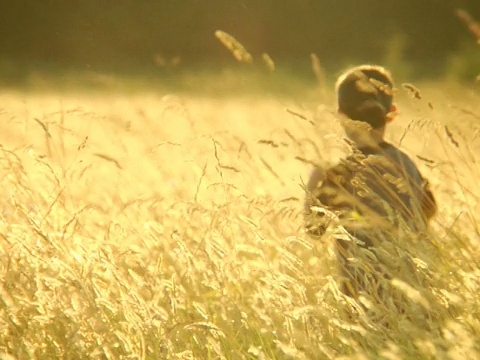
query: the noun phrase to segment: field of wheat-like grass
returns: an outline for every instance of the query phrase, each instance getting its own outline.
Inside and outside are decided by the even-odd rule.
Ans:
[[[105,93],[89,94],[0,93],[0,197],[0,354],[2,359],[221,359],[475,359],[480,357],[480,185],[480,110],[478,93],[445,84],[423,87],[421,99],[411,97],[407,90],[399,89],[399,115],[388,130],[388,138],[410,153],[432,185],[440,207],[428,234],[406,234],[374,255],[364,254],[374,264],[381,256],[389,265],[391,279],[384,281],[385,292],[364,293],[357,301],[346,297],[338,289],[335,253],[332,249],[335,226],[321,239],[311,239],[303,232],[303,186],[313,165],[334,163],[348,151],[336,116],[333,96],[309,97],[307,101],[273,95],[222,97],[145,92],[132,95]]]

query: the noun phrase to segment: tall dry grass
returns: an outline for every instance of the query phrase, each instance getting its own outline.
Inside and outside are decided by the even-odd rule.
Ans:
[[[235,97],[211,98],[147,93],[127,96],[108,93],[94,97],[82,95],[1,94],[1,225],[0,352],[5,359],[90,359],[326,359],[415,358],[474,359],[480,357],[479,274],[479,159],[478,94],[436,83],[434,87],[420,86],[422,99],[410,98],[407,93],[399,93],[400,114],[389,130],[389,138],[416,158],[424,175],[430,179],[440,207],[428,235],[405,234],[373,253],[361,251],[357,265],[373,273],[373,265],[381,262],[392,279],[382,281],[382,295],[375,291],[365,293],[356,301],[339,292],[333,240],[337,227],[333,226],[321,240],[310,239],[303,231],[303,184],[312,165],[334,163],[347,152],[331,97],[305,103],[283,98]]]

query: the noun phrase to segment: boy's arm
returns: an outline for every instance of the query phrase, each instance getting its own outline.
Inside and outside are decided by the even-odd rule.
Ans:
[[[305,229],[308,234],[312,236],[319,237],[324,234],[328,225],[324,216],[324,214],[312,211],[311,207],[320,204],[317,195],[318,191],[322,186],[326,178],[326,174],[325,170],[318,167],[315,167],[311,173],[308,181],[306,185],[306,195],[304,204],[305,216]]]
[[[327,207],[331,209],[340,210],[344,206],[343,202],[346,182],[347,183],[352,175],[344,164],[340,163],[326,170],[319,168],[315,168],[312,173],[306,187],[305,214],[305,226],[308,233],[315,236],[321,236],[326,230],[330,221],[324,212],[312,210],[311,206]]]
[[[310,212],[310,207],[314,205],[316,201],[315,196],[316,189],[320,187],[320,184],[326,179],[326,174],[325,170],[318,167],[315,167],[311,173],[307,184],[306,185],[306,198],[304,203],[304,207],[305,211]]]
[[[319,183],[325,180],[326,176],[326,172],[325,170],[318,167],[314,168],[310,176],[309,180],[307,184],[307,190],[312,191],[317,187]]]

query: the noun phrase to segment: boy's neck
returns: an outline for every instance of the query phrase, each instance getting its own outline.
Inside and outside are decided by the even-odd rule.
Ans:
[[[363,126],[346,126],[345,131],[347,135],[355,144],[359,149],[366,148],[373,148],[377,147],[384,142],[385,126],[378,128],[373,129],[371,128],[363,128]]]

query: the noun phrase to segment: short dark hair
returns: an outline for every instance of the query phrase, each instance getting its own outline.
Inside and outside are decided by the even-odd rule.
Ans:
[[[374,128],[378,128],[386,124],[387,120],[387,114],[391,111],[393,99],[393,82],[390,73],[382,67],[367,65],[363,65],[348,70],[341,75],[337,81],[336,86],[339,110],[351,119],[366,122]]]

